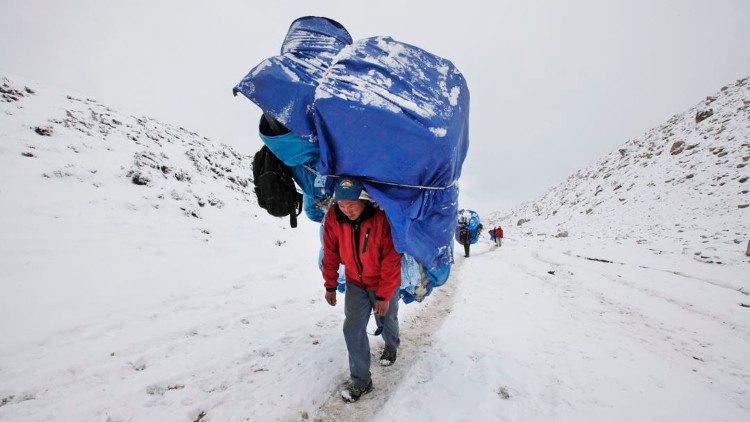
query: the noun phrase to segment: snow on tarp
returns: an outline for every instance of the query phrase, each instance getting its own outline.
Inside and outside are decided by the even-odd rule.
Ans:
[[[311,107],[318,82],[341,49],[352,43],[352,38],[343,26],[337,22],[326,18],[309,16],[299,18],[292,23],[282,44],[281,54],[265,60],[253,68],[234,89],[235,93],[240,92],[299,136],[310,141],[316,140]]]
[[[391,224],[396,249],[411,255],[428,270],[450,264],[452,235],[456,222],[458,190],[456,185],[468,147],[469,91],[463,76],[451,62],[411,45],[396,41],[389,37],[374,37],[357,41],[341,51],[320,82],[315,94],[314,115],[321,154],[317,169],[323,174],[361,176],[368,192],[385,211]]]

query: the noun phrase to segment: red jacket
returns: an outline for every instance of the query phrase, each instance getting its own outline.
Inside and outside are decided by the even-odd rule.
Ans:
[[[383,210],[377,209],[368,201],[363,212],[356,221],[351,221],[334,205],[330,207],[324,221],[324,254],[322,264],[322,271],[326,289],[331,290],[336,288],[337,284],[339,264],[344,264],[347,282],[375,292],[376,298],[380,300],[389,300],[401,283],[401,259],[394,247],[389,224]],[[354,236],[357,231],[360,237]]]
[[[497,227],[495,230],[495,237],[503,238],[503,231],[501,227]]]

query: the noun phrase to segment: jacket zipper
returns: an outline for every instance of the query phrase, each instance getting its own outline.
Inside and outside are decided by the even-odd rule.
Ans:
[[[361,224],[357,223],[353,225],[354,237],[354,241],[355,243],[354,248],[356,261],[358,269],[359,281],[362,286],[364,286],[362,273],[363,269],[363,265],[361,259],[359,251],[359,241],[360,225]],[[369,235],[369,228],[368,233]]]
[[[370,233],[371,228],[368,228],[365,235],[364,243],[362,251],[362,253],[366,253],[367,251],[368,241]]]

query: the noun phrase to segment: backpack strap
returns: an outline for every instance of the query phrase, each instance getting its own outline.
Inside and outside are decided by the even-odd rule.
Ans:
[[[303,198],[301,193],[295,192],[296,202],[297,206],[295,211],[294,206],[290,213],[290,224],[291,228],[297,228],[297,216],[302,212]]]

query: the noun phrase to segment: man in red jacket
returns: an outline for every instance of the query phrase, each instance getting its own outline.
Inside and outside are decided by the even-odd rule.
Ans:
[[[360,198],[363,188],[361,182],[354,178],[342,177],[337,184],[334,193],[335,204],[329,209],[325,217],[323,234],[324,252],[322,263],[322,271],[326,289],[325,298],[328,304],[335,306],[339,264],[344,264],[346,278],[344,335],[348,351],[351,380],[341,393],[344,400],[351,403],[373,389],[370,371],[370,348],[366,328],[373,308],[386,345],[380,360],[381,365],[388,366],[394,363],[399,342],[398,311],[399,289],[401,281],[401,260],[394,247],[389,223],[384,212],[375,208],[371,202]]]
[[[494,234],[494,239],[497,246],[500,247],[502,243],[503,235],[503,231],[501,227],[502,226],[498,226],[493,230]]]

